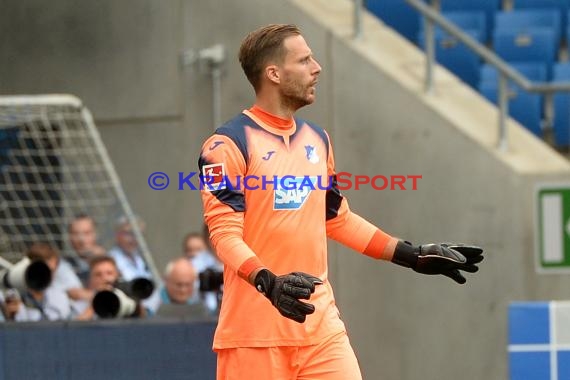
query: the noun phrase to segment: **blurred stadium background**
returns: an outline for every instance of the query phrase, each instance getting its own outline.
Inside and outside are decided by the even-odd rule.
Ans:
[[[86,107],[92,114],[101,145],[81,164],[76,177],[70,175],[62,182],[73,187],[53,207],[64,227],[69,213],[82,207],[100,215],[104,245],[112,236],[112,223],[119,214],[138,214],[146,223],[143,242],[159,272],[180,253],[181,238],[189,231],[203,228],[199,192],[177,189],[178,172],[195,172],[200,145],[218,124],[251,105],[254,95],[237,62],[237,50],[244,34],[266,23],[296,23],[300,28],[323,68],[316,103],[300,113],[328,130],[334,143],[338,170],[367,175],[422,175],[416,191],[375,191],[371,187],[347,191],[351,208],[393,235],[417,242],[454,240],[483,246],[487,254],[479,274],[469,276],[466,286],[457,286],[446,278],[425,277],[368,259],[330,242],[328,267],[338,303],[366,379],[570,379],[570,369],[564,365],[570,342],[563,341],[570,322],[565,304],[548,302],[567,299],[570,287],[569,194],[570,184],[568,94],[561,92],[552,97],[510,85],[509,113],[503,141],[499,138],[498,73],[453,36],[436,28],[434,49],[440,65],[434,66],[432,90],[426,92],[425,20],[405,0],[367,0],[360,15],[351,0],[272,1],[248,0],[82,1],[0,0],[0,145],[10,140],[8,128],[20,114],[5,106],[11,95],[72,94],[77,102],[71,121]],[[212,325],[177,321],[165,324],[150,320],[85,324],[71,322],[34,325],[4,323],[0,328],[0,379],[55,378],[213,379],[213,354],[209,353]],[[565,1],[497,1],[440,0],[441,13],[531,81],[545,82],[567,80],[569,4]],[[0,248],[3,258],[13,262],[20,256],[33,220],[20,229],[4,214],[0,222]],[[23,178],[3,171],[0,161],[0,214],[13,205],[7,193],[27,190]],[[548,10],[544,23],[524,17],[520,28],[515,11],[542,6]],[[166,190],[154,191],[146,184],[150,173],[167,172],[172,182]],[[65,251],[65,227],[49,231]],[[86,142],[79,155],[98,144],[86,129],[82,134]],[[53,124],[39,122],[24,130],[51,130]],[[101,186],[83,193],[73,183]],[[28,186],[46,182],[38,173]],[[355,39],[355,20],[360,20],[361,34]],[[86,174],[93,161],[98,174]],[[169,333],[177,338],[164,342]]]

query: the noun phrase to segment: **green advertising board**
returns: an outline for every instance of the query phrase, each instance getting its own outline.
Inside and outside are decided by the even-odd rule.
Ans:
[[[560,185],[545,185],[537,186],[535,201],[536,218],[535,222],[536,228],[535,236],[537,249],[537,270],[540,272],[570,272],[570,184]]]

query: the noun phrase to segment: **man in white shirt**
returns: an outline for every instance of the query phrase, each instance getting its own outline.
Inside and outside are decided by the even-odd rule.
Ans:
[[[109,256],[113,257],[116,263],[123,280],[128,281],[133,279],[142,277],[152,279],[152,275],[139,250],[139,246],[131,226],[126,217],[119,218],[116,228],[116,245],[109,250]],[[144,231],[144,223],[137,219],[141,232]]]

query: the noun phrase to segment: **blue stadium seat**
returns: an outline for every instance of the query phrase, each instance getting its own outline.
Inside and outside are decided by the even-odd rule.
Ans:
[[[569,46],[570,44],[570,10],[568,10],[568,11],[566,14],[566,29],[564,29],[562,30],[566,32],[566,41]]]
[[[436,27],[436,58],[439,63],[448,69],[469,85],[476,88],[479,80],[479,66],[481,62],[480,57],[464,45],[460,43],[457,39],[446,33],[443,29]],[[475,11],[473,12],[443,12],[442,14],[450,21],[454,23],[473,38],[484,43],[484,36],[486,32],[486,20],[483,12]],[[424,49],[425,44],[425,39],[424,34],[425,22],[422,21],[418,38],[418,45]]]
[[[553,80],[556,81],[566,81],[570,80],[570,62],[566,62],[564,63],[556,63],[554,66],[554,71],[553,69],[554,76]]]
[[[441,11],[483,11],[486,16],[486,32],[484,36],[484,41],[489,41],[491,37],[494,24],[494,16],[502,4],[502,0],[441,0]]]
[[[558,93],[554,95],[554,138],[556,146],[565,148],[570,147],[570,93]],[[563,81],[567,82],[570,81],[570,63],[559,63],[554,66],[553,75],[553,81]]]
[[[420,26],[420,14],[403,0],[367,0],[366,5],[369,11],[378,17],[409,40],[415,42]]]
[[[526,32],[519,32],[515,30],[507,30],[503,29],[494,31],[493,42],[494,48],[497,54],[507,61],[512,62],[538,62],[546,64],[547,68],[547,77],[551,79],[552,66],[556,58],[558,50],[558,46],[555,42],[555,32],[551,29],[533,29]]]
[[[511,67],[530,80],[537,82],[543,82],[547,81],[547,68],[545,64],[529,62],[520,62],[516,63],[510,63]],[[498,70],[493,65],[485,64],[481,66],[479,89],[486,88],[492,88],[496,93],[498,86]],[[530,94],[530,95],[539,99],[539,117],[542,118],[543,112],[544,96],[540,94]],[[515,85],[510,85],[519,92],[524,91]]]
[[[518,87],[513,84],[509,85],[510,92],[509,103],[509,115],[538,137],[543,137],[543,132],[541,126],[541,100],[539,95],[533,94],[523,91]],[[497,104],[498,100],[498,83],[486,82],[481,85],[479,89],[480,93],[490,101]]]
[[[561,25],[560,30],[564,32],[567,28],[568,22],[568,12],[570,9],[570,0],[514,0],[514,9],[552,9],[556,10],[560,13],[561,17]]]
[[[512,30],[520,33],[524,33],[534,29],[540,29],[544,28],[553,29],[555,34],[555,43],[557,47],[559,47],[561,38],[561,13],[557,10],[519,10],[503,12],[498,12],[495,16],[495,32],[503,30]]]
[[[476,31],[480,32],[483,38],[479,39],[483,43],[486,30],[486,22],[485,13],[481,11],[449,11],[447,12],[441,12],[442,16],[462,29]],[[425,27],[425,19],[422,18],[420,26],[420,32],[424,31]],[[441,28],[436,25],[436,33],[446,33]]]
[[[436,45],[435,54],[437,62],[455,74],[466,83],[475,88],[479,82],[479,68],[481,61],[480,57],[465,45],[459,42],[455,37],[451,36],[440,30],[436,32]],[[482,32],[474,30],[465,30],[463,31],[478,41],[482,39]],[[419,47],[424,48],[425,44],[424,34],[421,31],[418,36]]]

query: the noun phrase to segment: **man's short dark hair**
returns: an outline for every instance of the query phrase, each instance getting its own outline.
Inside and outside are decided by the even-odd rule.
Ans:
[[[96,223],[95,219],[91,216],[85,213],[81,213],[74,216],[74,217],[70,222],[68,226],[68,232],[71,232],[71,228],[73,224],[77,221],[82,220],[90,220],[92,223],[94,228],[96,228]]]
[[[97,265],[107,262],[110,263],[118,270],[118,268],[116,262],[112,257],[108,256],[104,255],[106,256],[97,256],[93,258],[89,261],[89,267],[91,272]]]
[[[185,252],[186,246],[189,240],[193,238],[198,238],[203,240],[207,243],[204,238],[204,236],[202,233],[198,232],[190,232],[186,234],[183,240],[182,250]]]
[[[258,90],[260,83],[261,75],[267,63],[271,60],[282,61],[286,54],[286,50],[283,43],[286,38],[292,36],[300,35],[301,33],[297,26],[290,24],[270,24],[249,33],[242,42],[239,51],[239,60],[246,76],[256,91]]]
[[[36,242],[31,245],[27,250],[26,255],[30,260],[34,261],[39,260],[44,262],[53,258],[59,258],[59,253],[57,249],[51,245],[47,243],[43,242]]]

